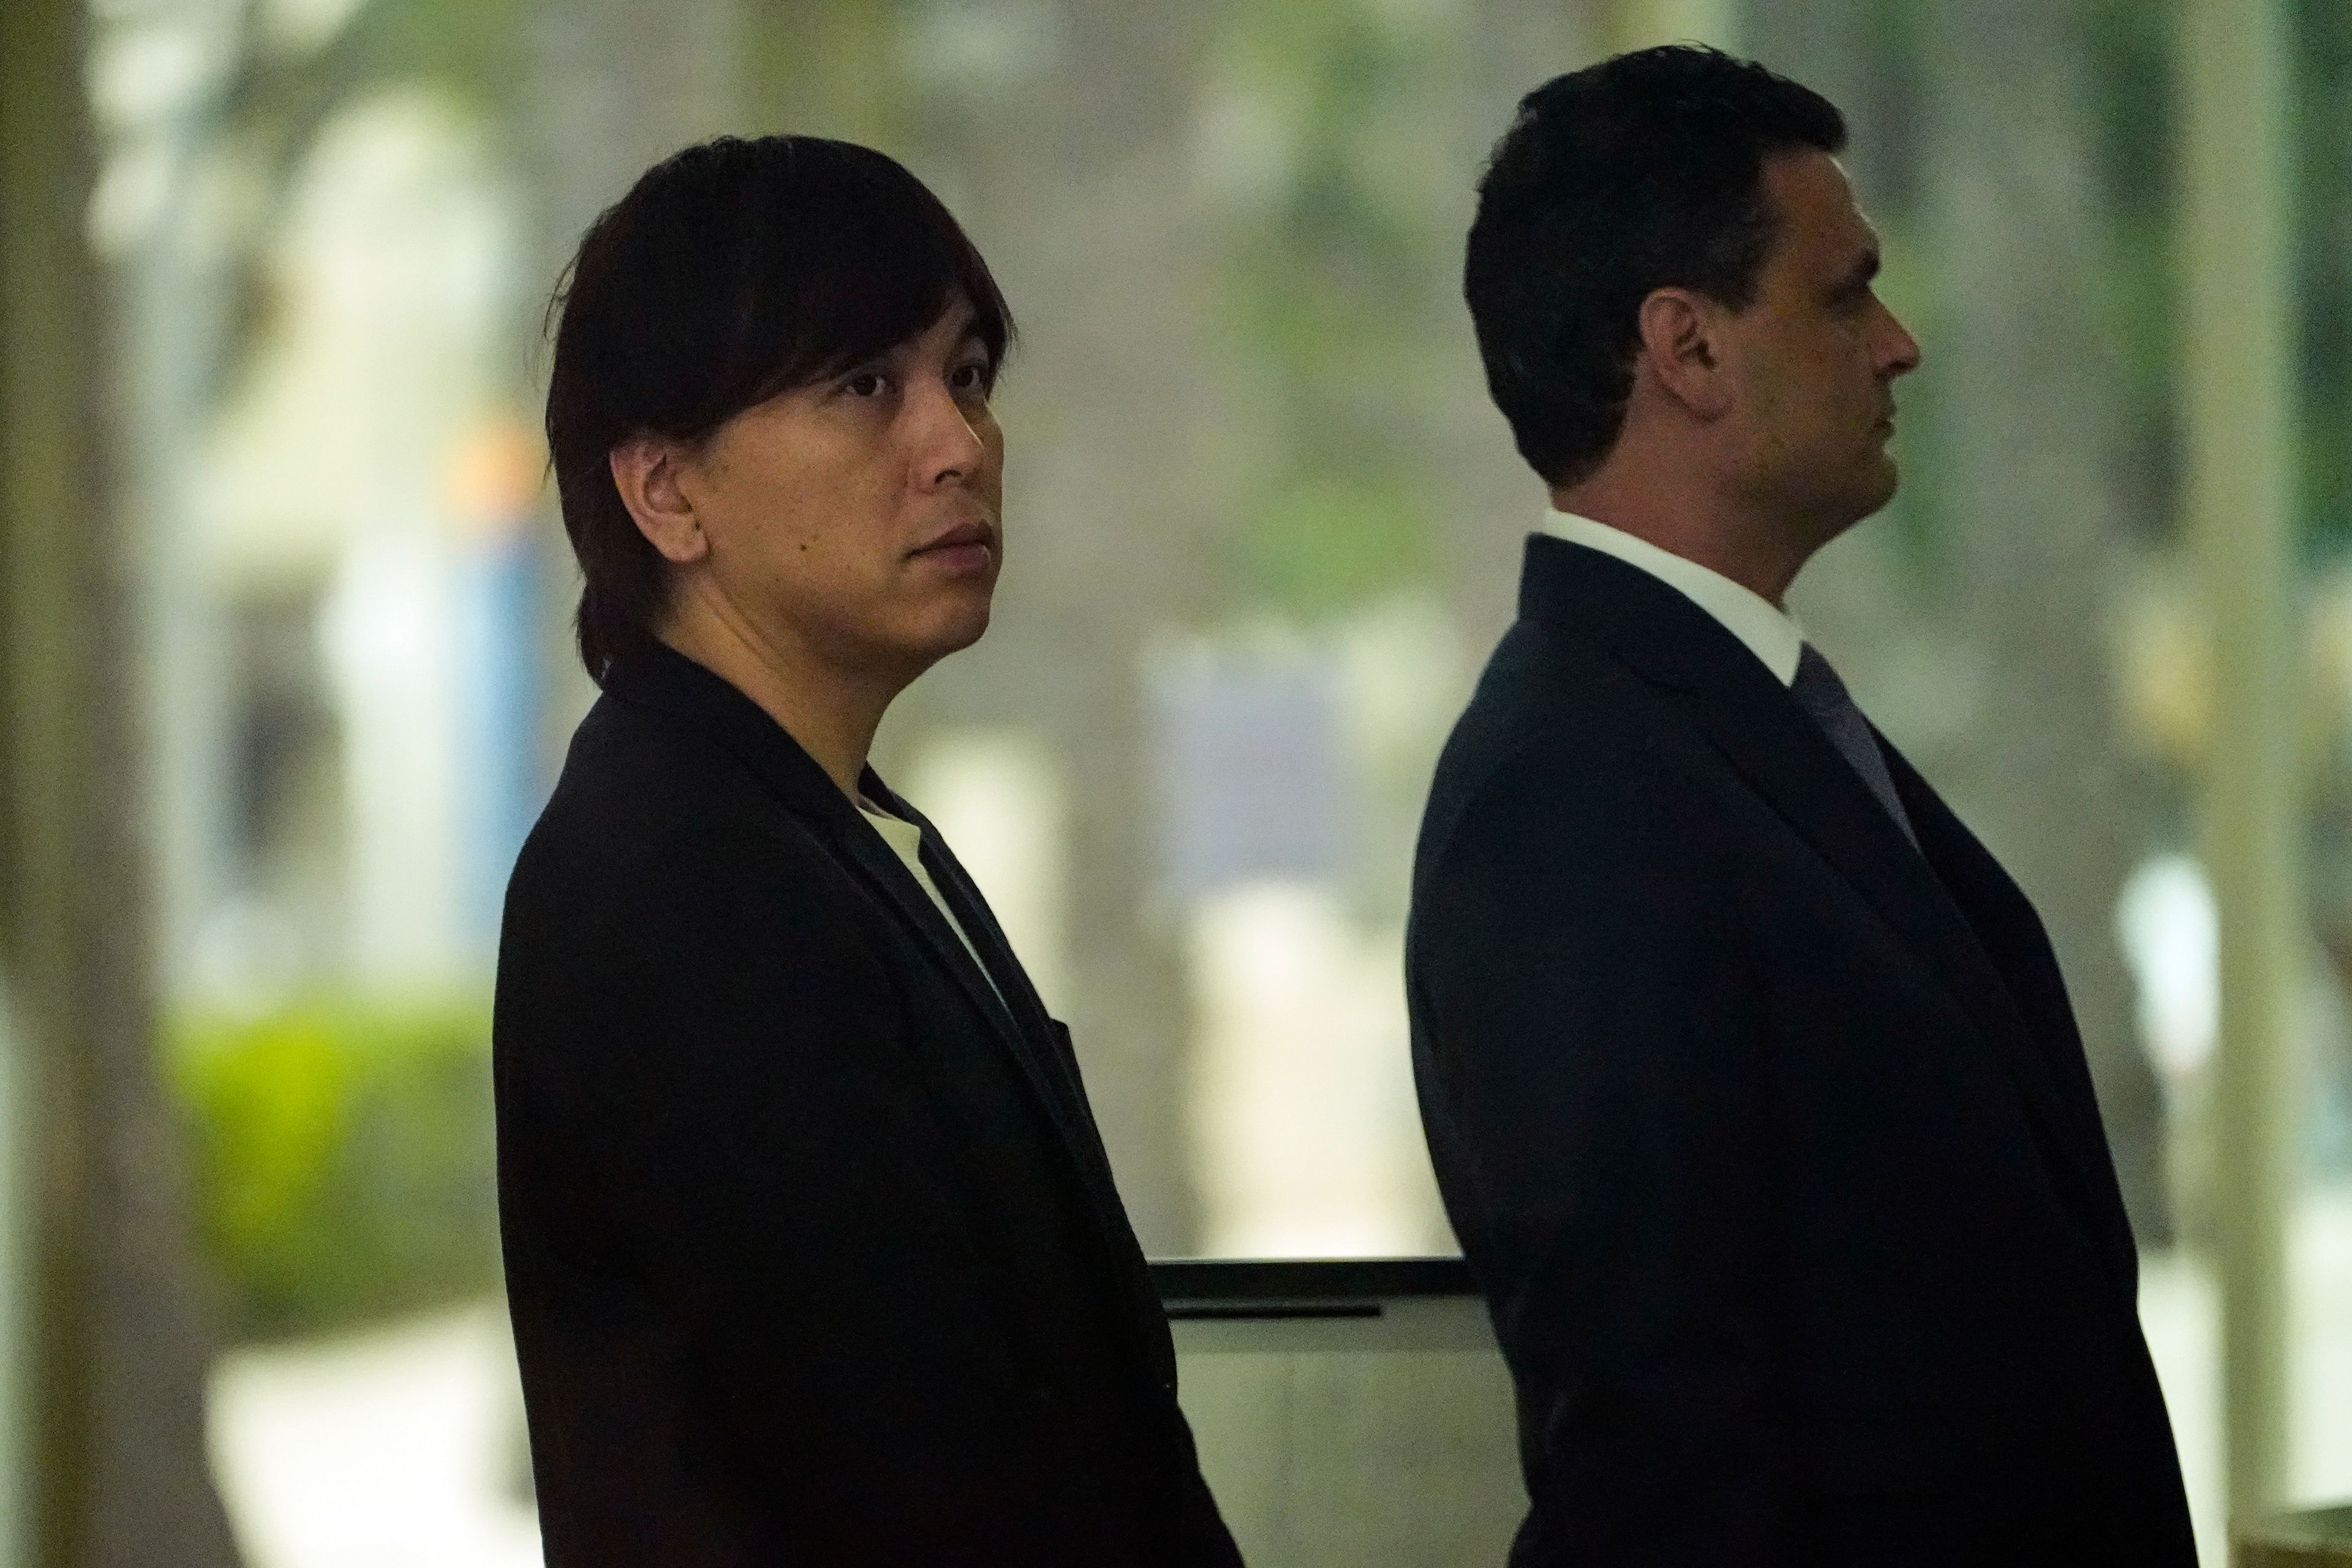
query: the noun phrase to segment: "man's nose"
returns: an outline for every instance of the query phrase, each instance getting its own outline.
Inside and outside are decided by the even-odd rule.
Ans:
[[[1900,321],[1890,310],[1885,317],[1885,340],[1882,346],[1881,360],[1885,374],[1889,380],[1906,374],[1919,366],[1923,356],[1920,345]]]
[[[962,405],[944,384],[928,384],[908,411],[914,424],[913,445],[919,479],[929,486],[971,476],[985,457],[986,447]]]

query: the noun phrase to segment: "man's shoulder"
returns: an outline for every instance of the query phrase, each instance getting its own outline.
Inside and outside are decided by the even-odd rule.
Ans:
[[[599,699],[576,731],[553,791],[517,861],[509,898],[534,895],[560,905],[593,906],[609,899],[643,900],[667,886],[722,884],[753,877],[772,884],[780,873],[819,871],[827,862],[813,826],[762,784],[756,772],[711,736],[674,716],[607,693]]]
[[[1715,837],[1707,825],[1721,819],[1722,791],[1736,785],[1736,775],[1670,691],[1661,689],[1600,644],[1534,620],[1521,619],[1503,637],[1442,752],[1424,811],[1416,855],[1416,887],[1423,889],[1451,863],[1457,871],[1518,856],[1555,865],[1593,867],[1697,854]]]
[[[1690,731],[1667,694],[1597,643],[1524,617],[1513,625],[1497,645],[1443,752],[1433,789],[1433,802],[1522,786],[1538,787],[1553,797],[1586,798],[1648,789]]]

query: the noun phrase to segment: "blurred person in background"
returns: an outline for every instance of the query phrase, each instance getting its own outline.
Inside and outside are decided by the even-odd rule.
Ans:
[[[546,421],[565,525],[583,574],[578,647],[601,690],[511,877],[499,954],[495,1032],[501,1225],[545,1546],[551,1564],[1236,1564],[1177,1404],[1171,1340],[1092,1121],[1066,1029],[1048,1016],[982,897],[939,835],[865,764],[884,709],[928,667],[983,634],[1002,555],[1002,436],[989,403],[1013,327],[989,268],[938,199],[889,158],[844,142],[775,136],[694,146],[651,171],[585,235],[562,299]]]
[[[1519,611],[1445,750],[1425,815],[1412,894],[1407,982],[1424,1121],[1442,1190],[1516,1379],[1529,1502],[1515,1564],[2193,1564],[2194,1548],[2167,1414],[2136,1315],[2137,1258],[2063,980],[2037,916],[2008,876],[1864,717],[1781,605],[1811,555],[1893,496],[1893,384],[1920,363],[1917,345],[1874,292],[1879,247],[1836,160],[1846,133],[1837,109],[1803,87],[1710,51],[1674,47],[1618,58],[1538,88],[1494,153],[1468,240],[1465,286],[1493,395],[1553,504],[1526,552]]]

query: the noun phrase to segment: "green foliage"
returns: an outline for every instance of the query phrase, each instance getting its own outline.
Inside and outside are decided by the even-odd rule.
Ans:
[[[238,379],[268,336],[276,300],[268,280],[270,246],[283,229],[300,169],[335,118],[375,92],[396,87],[428,86],[495,131],[497,140],[511,140],[520,101],[514,85],[524,78],[523,30],[528,0],[364,0],[348,23],[326,38],[297,44],[271,39],[253,6],[236,62],[210,112],[205,156],[251,184],[260,200],[236,225],[227,286],[231,301],[225,341],[211,346],[200,371],[207,395],[216,400]]]
[[[425,80],[460,96],[486,118],[501,119],[516,105],[515,84],[524,78],[524,27],[530,16],[528,0],[368,0],[347,26],[319,51],[287,55],[258,50],[249,58],[247,80],[253,98],[243,109],[256,118],[307,100],[325,100],[328,112],[373,87]]]
[[[898,67],[910,17],[908,7],[889,0],[797,0],[792,4],[756,4],[745,6],[740,17],[750,134],[781,132],[836,137],[873,146],[905,160],[916,158],[918,149],[909,145],[910,95]]]
[[[2125,462],[2130,513],[2158,532],[2169,527],[2180,458],[2176,406],[2180,295],[2174,233],[2180,194],[2175,152],[2181,129],[2176,90],[2177,24],[2171,8],[2131,0],[2087,0],[2085,10],[2106,199],[2114,215],[2105,287],[2108,335],[2122,350]],[[2352,14],[2335,0],[2295,0],[2287,8],[2293,239],[2300,311],[2296,327],[2300,534],[2306,552],[2325,557],[2352,550],[2352,444],[2343,435],[2352,418]]]
[[[2298,454],[2304,544],[2315,555],[2340,555],[2352,549],[2352,178],[2347,178],[2347,155],[2352,155],[2352,14],[2336,0],[2298,0],[2290,9],[2293,79],[2288,140],[2295,159],[2296,261],[2301,306],[2299,356],[2302,441]]]
[[[2122,449],[2116,469],[2123,521],[2152,542],[2168,539],[2178,510],[2176,489],[2179,464],[2178,394],[2175,378],[2181,300],[2175,233],[2179,192],[2174,19],[2169,7],[2147,5],[2139,0],[2095,0],[2086,7],[2084,34],[2099,185],[2109,220],[2099,280],[2100,337],[2116,350],[2116,426]]]
[[[1431,511],[1416,478],[1436,467],[1427,445],[1441,424],[1429,405],[1425,365],[1463,331],[1452,303],[1458,230],[1454,171],[1428,129],[1444,78],[1431,58],[1447,45],[1426,17],[1362,0],[1300,0],[1281,5],[1235,5],[1221,37],[1216,77],[1227,100],[1248,105],[1256,147],[1275,153],[1234,204],[1222,294],[1233,362],[1255,409],[1254,450],[1242,457],[1237,511],[1226,551],[1235,600],[1251,607],[1312,619],[1380,598],[1424,569]]]
[[[1422,566],[1428,518],[1402,486],[1383,486],[1318,476],[1269,498],[1266,511],[1242,532],[1234,548],[1244,575],[1262,598],[1310,616],[1342,609],[1371,600]]]
[[[374,1005],[340,998],[304,1002],[254,1017],[191,1016],[175,1026],[172,1061],[177,1098],[189,1124],[199,1230],[209,1258],[227,1287],[231,1328],[243,1337],[267,1337],[331,1329],[494,1289],[498,1276],[488,1012],[480,1004]]]

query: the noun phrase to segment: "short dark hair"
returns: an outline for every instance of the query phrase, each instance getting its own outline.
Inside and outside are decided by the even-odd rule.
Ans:
[[[1620,56],[1552,79],[1527,95],[1487,165],[1466,247],[1465,289],[1493,398],[1511,426],[1518,450],[1549,484],[1574,483],[1600,466],[1618,439],[1631,391],[1641,301],[1659,287],[1688,287],[1737,310],[1749,304],[1776,227],[1762,175],[1767,156],[1804,147],[1836,153],[1846,142],[1843,116],[1822,96],[1764,68],[1702,47],[1667,46]]]
[[[642,434],[699,442],[746,408],[857,366],[932,326],[959,294],[971,305],[992,376],[1014,336],[1010,311],[982,258],[940,200],[898,162],[863,146],[811,137],[722,138],[683,150],[646,173],[589,227],[550,309],[558,312],[545,425],[564,525],[584,578],[576,621],[579,652],[592,677],[603,683],[614,661],[651,643],[667,595],[666,563],[633,521],[610,475],[609,457],[615,446]]]

